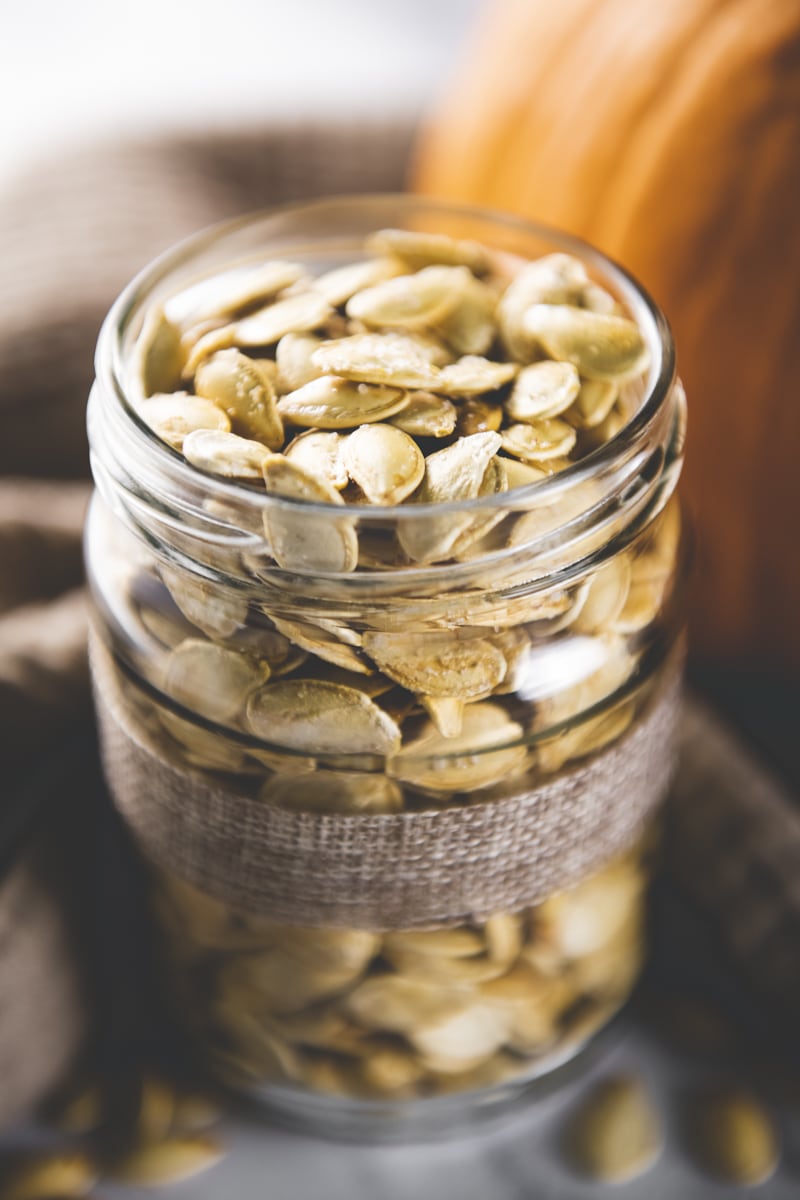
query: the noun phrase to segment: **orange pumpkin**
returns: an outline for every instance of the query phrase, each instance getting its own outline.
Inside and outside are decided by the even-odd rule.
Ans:
[[[583,236],[629,268],[655,296],[672,324],[690,407],[689,447],[684,486],[699,532],[692,619],[695,652],[800,671],[800,0],[674,0],[661,4],[635,4],[627,0],[496,0],[489,4],[460,74],[420,142],[413,179],[418,190],[524,214]]]

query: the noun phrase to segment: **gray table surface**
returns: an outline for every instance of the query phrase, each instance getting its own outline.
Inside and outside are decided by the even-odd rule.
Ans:
[[[577,1200],[618,1195],[653,1200],[710,1200],[754,1195],[767,1200],[796,1200],[800,1194],[800,1109],[777,1111],[784,1149],[778,1171],[767,1183],[753,1189],[723,1185],[707,1178],[689,1155],[682,1126],[686,1096],[717,1075],[710,1065],[675,1051],[629,1015],[622,1018],[602,1049],[550,1093],[523,1101],[494,1124],[479,1126],[457,1136],[424,1143],[372,1144],[328,1141],[279,1127],[262,1114],[226,1118],[216,1131],[228,1151],[221,1162],[201,1176],[150,1194],[195,1200],[317,1200],[487,1200]],[[619,1072],[635,1072],[646,1084],[664,1119],[665,1145],[657,1163],[649,1172],[625,1185],[599,1185],[579,1175],[563,1150],[564,1134],[570,1115],[593,1079]],[[141,1189],[103,1184],[96,1194],[104,1200],[142,1200]],[[42,1131],[27,1129],[9,1139],[18,1144],[43,1137]]]

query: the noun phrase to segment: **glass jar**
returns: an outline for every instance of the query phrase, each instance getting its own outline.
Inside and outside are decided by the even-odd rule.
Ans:
[[[179,1016],[217,1078],[287,1112],[315,1115],[330,1128],[351,1130],[373,1116],[404,1130],[504,1101],[576,1053],[625,1001],[641,967],[647,859],[655,816],[670,780],[681,657],[686,557],[675,490],[683,456],[685,407],[666,321],[625,272],[581,242],[511,218],[401,196],[326,200],[274,211],[205,233],[162,259],[133,282],[112,309],[101,335],[88,421],[96,491],[87,525],[87,562],[95,609],[92,661],[109,788],[148,865],[165,966]],[[202,280],[267,259],[290,259],[315,274],[363,258],[366,234],[386,226],[474,239],[512,263],[559,251],[573,254],[638,324],[650,351],[646,375],[624,386],[603,428],[587,429],[583,458],[548,478],[477,499],[393,508],[294,501],[198,471],[146,427],[131,401],[149,312],[202,294]],[[276,561],[276,543],[312,548],[295,562]]]

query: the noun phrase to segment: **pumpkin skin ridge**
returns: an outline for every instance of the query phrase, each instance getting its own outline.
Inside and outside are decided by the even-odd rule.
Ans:
[[[706,657],[747,659],[782,673],[800,669],[800,564],[795,527],[800,508],[800,337],[800,279],[792,275],[791,261],[800,262],[800,226],[794,212],[800,192],[800,4],[758,0],[695,0],[662,18],[674,32],[666,50],[632,45],[629,57],[609,59],[618,4],[599,0],[591,6],[567,1],[547,11],[517,2],[495,5],[494,18],[508,28],[488,41],[509,48],[504,61],[471,71],[449,111],[469,129],[469,161],[454,161],[460,130],[435,125],[424,139],[415,182],[424,191],[508,210],[578,234],[627,267],[653,295],[675,329],[679,370],[689,394],[690,426],[684,490],[700,521],[700,549],[692,621],[694,644]],[[524,63],[532,79],[530,111],[514,130],[506,126],[502,100],[516,61]],[[598,86],[595,106],[585,104],[592,88],[580,89],[583,57],[595,81],[602,73],[586,48],[591,43],[607,69],[607,88],[626,95],[609,101]],[[562,70],[541,74],[536,54],[578,36],[574,51],[565,48]],[[503,160],[495,176],[475,167],[496,161],[487,144],[495,122]],[[547,129],[539,112],[565,106],[564,122]],[[583,95],[584,113],[572,94]]]
[[[615,152],[607,151],[601,162],[592,138],[584,138],[585,158],[596,178],[596,186],[583,197],[580,190],[566,188],[546,217],[553,226],[582,231],[583,236],[614,257],[613,241],[602,244],[607,221],[618,205],[617,194],[621,174],[637,180],[641,170],[639,163],[643,153],[647,153],[652,140],[652,127],[661,121],[666,95],[656,76],[648,72],[635,92],[627,92],[625,110],[621,115],[612,111],[608,116],[609,125],[623,124],[628,132],[624,140],[619,140]],[[619,11],[613,27],[615,45],[627,51],[625,31],[621,24],[620,13],[634,29],[641,24],[641,17],[631,5],[614,1]],[[670,47],[670,54],[682,55],[696,42],[696,25],[690,21]],[[662,14],[662,27],[649,26],[648,56],[663,52],[663,36],[660,29],[674,18],[672,11]],[[568,112],[562,128],[553,140],[554,158],[560,159],[563,140],[570,135]],[[532,187],[525,197],[523,212],[532,212],[537,201]],[[686,0],[685,8],[689,18],[699,15],[693,0]],[[583,152],[580,140],[575,149],[576,155]],[[534,105],[529,111],[535,122]],[[620,63],[620,70],[625,71],[625,65]],[[576,127],[578,112],[572,125]],[[581,82],[587,78],[582,71]]]

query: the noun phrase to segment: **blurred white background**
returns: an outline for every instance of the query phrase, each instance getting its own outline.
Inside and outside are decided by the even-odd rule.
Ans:
[[[49,151],[111,132],[138,133],[203,127],[249,126],[272,115],[344,112],[405,113],[422,111],[443,85],[462,40],[482,0],[134,0],[133,4],[112,0],[1,0],[0,15],[0,181]]]

